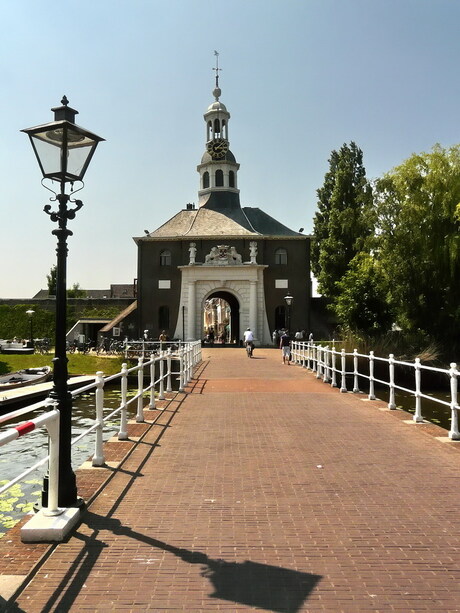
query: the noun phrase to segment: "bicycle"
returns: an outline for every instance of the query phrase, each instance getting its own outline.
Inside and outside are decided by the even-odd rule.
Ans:
[[[246,344],[246,351],[249,358],[250,356],[250,359],[253,355],[254,347],[254,345],[252,341],[247,341]]]

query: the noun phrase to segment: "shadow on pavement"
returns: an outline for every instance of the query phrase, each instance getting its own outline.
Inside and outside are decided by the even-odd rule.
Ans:
[[[211,582],[214,590],[209,596],[213,598],[225,600],[270,611],[284,613],[297,613],[302,605],[321,578],[322,576],[245,560],[244,562],[230,562],[220,559],[212,559],[204,553],[175,547],[164,542],[147,536],[122,525],[119,520],[101,516],[88,512],[85,516],[85,524],[95,531],[91,537],[85,537],[80,533],[75,536],[86,541],[85,551],[92,551],[74,578],[79,585],[83,585],[87,577],[89,568],[93,565],[102,549],[108,546],[96,538],[100,530],[110,530],[113,534],[135,539],[156,548],[170,553],[191,564],[197,564],[202,566],[200,574]],[[61,593],[62,599],[59,606],[68,606],[72,603]],[[75,584],[71,590],[75,593]],[[88,564],[92,560],[93,564]]]
[[[81,541],[81,547],[70,564],[58,585],[54,589],[41,609],[41,613],[47,613],[51,611],[69,611],[84,587],[103,550],[111,546],[99,537],[101,531],[106,531],[142,542],[154,548],[168,552],[188,563],[201,565],[200,574],[211,582],[214,591],[208,597],[229,601],[278,613],[297,613],[322,576],[250,561],[234,562],[209,558],[205,553],[178,548],[123,526],[119,520],[111,517],[137,478],[142,475],[142,469],[181,405],[180,401],[178,406],[172,411],[165,424],[161,424],[163,430],[138,466],[136,471],[125,471],[131,478],[119,494],[110,511],[105,515],[99,515],[87,510],[83,516],[82,525],[86,525],[90,530],[90,534],[85,534],[86,530],[79,530],[70,538]],[[0,611],[7,613],[24,613],[15,600],[21,600],[22,589],[12,599],[5,604],[0,601]],[[39,574],[35,580],[39,580]]]

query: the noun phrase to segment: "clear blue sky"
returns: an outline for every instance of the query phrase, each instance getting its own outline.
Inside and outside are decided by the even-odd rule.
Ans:
[[[293,229],[310,232],[316,207],[316,190],[322,185],[331,151],[352,140],[362,148],[368,178],[379,177],[415,152],[428,151],[436,142],[446,147],[460,142],[460,81],[458,77],[460,5],[459,0],[229,0],[225,2],[197,0],[14,0],[0,0],[3,23],[0,62],[2,93],[0,100],[0,195],[2,272],[0,278],[0,298],[29,298],[46,285],[46,276],[55,260],[54,226],[42,210],[48,199],[28,138],[19,130],[53,120],[50,108],[58,105],[64,93],[79,112],[77,123],[107,139],[96,151],[80,196],[85,205],[70,226],[75,235],[69,239],[68,283],[94,289],[132,281],[136,274],[136,246],[131,238],[158,227],[191,202],[197,202],[198,178],[196,167],[204,150],[205,132],[203,113],[212,101],[214,50],[220,51],[222,100],[230,112],[229,134],[232,150],[240,163],[239,180],[242,206],[258,206]]]

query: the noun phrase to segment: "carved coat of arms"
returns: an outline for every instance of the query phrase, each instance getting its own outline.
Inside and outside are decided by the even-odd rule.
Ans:
[[[210,252],[205,258],[205,264],[218,266],[225,265],[234,265],[242,263],[242,256],[236,252],[235,247],[231,247],[227,245],[218,245],[217,247],[212,247]]]

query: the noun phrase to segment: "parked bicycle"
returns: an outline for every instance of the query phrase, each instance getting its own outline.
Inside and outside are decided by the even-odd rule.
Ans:
[[[36,339],[34,342],[35,352],[41,354],[48,354],[51,347],[51,341],[50,339],[45,337],[46,338],[40,339]]]

